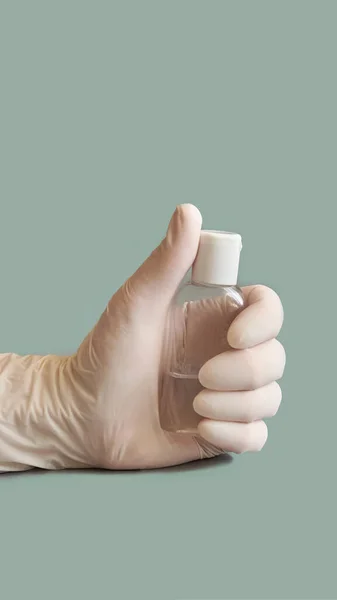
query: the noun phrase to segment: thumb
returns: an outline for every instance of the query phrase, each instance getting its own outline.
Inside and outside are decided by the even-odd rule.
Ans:
[[[170,301],[194,260],[198,249],[202,219],[199,211],[193,204],[183,204],[178,206],[171,218],[166,235],[160,244],[130,278],[124,283],[124,291],[129,302],[135,300],[138,304],[154,298],[165,303]]]

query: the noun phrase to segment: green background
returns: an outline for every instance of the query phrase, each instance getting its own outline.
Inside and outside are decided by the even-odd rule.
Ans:
[[[111,295],[161,240],[174,207],[181,202],[195,202],[204,216],[204,227],[239,231],[244,237],[240,283],[264,283],[278,290],[285,308],[285,324],[280,338],[287,350],[287,366],[283,381],[283,404],[277,417],[269,422],[269,439],[262,453],[158,472],[120,473],[116,472],[32,473],[0,476],[0,595],[3,600],[80,598],[168,600],[193,599],[337,599],[336,550],[336,267],[336,230],[335,223],[337,147],[336,1],[84,1],[1,1],[0,6],[0,162],[1,352],[72,353],[97,319]]]

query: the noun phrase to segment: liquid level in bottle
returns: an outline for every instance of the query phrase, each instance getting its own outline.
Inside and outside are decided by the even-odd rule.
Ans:
[[[171,431],[177,433],[189,433],[193,434],[197,433],[197,427],[201,417],[193,410],[193,401],[195,397],[203,388],[198,379],[197,375],[186,374],[177,372],[169,372],[166,376],[166,380],[165,384],[167,397],[171,399],[167,404],[168,411],[161,415],[161,420],[163,428],[167,431]]]
[[[202,417],[195,412],[193,406],[193,401],[203,388],[198,379],[198,374],[203,365],[215,356],[231,350],[227,338],[229,328],[234,319],[244,307],[244,297],[241,289],[236,286],[201,285],[189,283],[181,288],[172,302],[167,318],[162,350],[161,371],[163,376],[160,382],[158,413],[160,424],[163,430],[173,433],[181,433],[194,434],[198,433],[197,427]]]

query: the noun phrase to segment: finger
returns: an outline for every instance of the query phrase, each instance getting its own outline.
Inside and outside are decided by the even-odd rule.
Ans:
[[[243,349],[251,347],[272,339],[278,335],[281,329],[283,323],[284,315],[282,304],[280,299],[276,292],[266,286],[256,285],[243,288],[244,295],[246,304],[246,308],[239,314],[230,326],[227,337],[228,342],[232,348]]]
[[[199,371],[199,380],[202,386],[209,389],[217,391],[236,391],[253,390],[264,386],[282,378],[285,366],[285,352],[281,343],[278,340],[274,339],[257,346],[243,350],[237,350],[229,351],[219,354],[205,363]]]
[[[234,392],[222,392],[203,389],[195,398],[193,404],[194,410],[201,416],[213,420],[237,422],[245,422],[247,423],[275,416],[279,408],[282,397],[281,387],[275,382],[272,383],[252,391]]]
[[[181,281],[194,261],[198,248],[202,218],[200,212],[193,204],[182,204],[177,207],[170,221],[166,236],[137,270],[125,283],[123,287],[127,300],[132,304],[140,302],[153,309],[154,300],[164,299],[165,303],[172,298]]]
[[[199,434],[209,443],[225,452],[231,452],[239,454],[246,452],[256,452],[261,450],[267,441],[268,431],[266,424],[262,421],[256,421],[252,423],[240,423],[220,421],[216,421],[207,419],[203,419],[199,424],[198,429]]]

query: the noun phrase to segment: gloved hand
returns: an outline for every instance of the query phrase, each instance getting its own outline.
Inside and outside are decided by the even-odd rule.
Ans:
[[[95,326],[73,356],[19,356],[15,354],[0,354],[0,470],[22,470],[36,466],[51,469],[97,467],[112,469],[137,469],[169,466],[215,455],[225,451],[237,453],[260,450],[267,440],[267,427],[262,419],[275,415],[280,405],[281,393],[277,380],[282,377],[285,364],[285,351],[276,338],[282,325],[283,311],[280,300],[275,292],[263,285],[244,288],[247,306],[230,327],[227,340],[235,350],[216,356],[201,368],[199,379],[204,388],[194,401],[194,408],[203,418],[200,423],[198,436],[165,433],[160,427],[158,417],[158,383],[160,376],[160,355],[167,310],[176,289],[193,262],[197,251],[201,225],[201,215],[193,205],[181,205],[175,211],[164,240],[141,266],[114,295]]]

